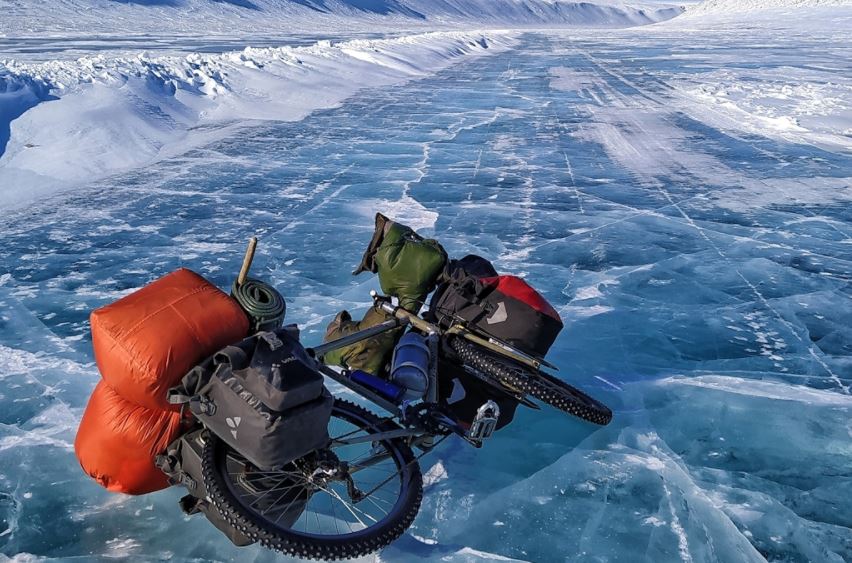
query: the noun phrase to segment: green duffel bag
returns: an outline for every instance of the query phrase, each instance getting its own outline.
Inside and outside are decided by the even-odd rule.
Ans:
[[[378,376],[384,376],[396,343],[403,331],[402,327],[378,335],[372,338],[359,342],[347,347],[331,351],[324,356],[323,363],[330,365],[338,365],[352,369],[359,369]],[[325,343],[382,323],[391,317],[384,312],[371,307],[360,322],[353,321],[348,311],[341,311],[328,326],[324,339]]]
[[[391,220],[377,212],[374,234],[358,268],[354,271],[353,276],[365,271],[377,272],[383,293],[398,298],[400,306],[412,312],[418,312],[428,294],[435,289],[437,280],[442,272],[447,261],[447,254],[441,245],[433,239],[424,239],[409,227]]]

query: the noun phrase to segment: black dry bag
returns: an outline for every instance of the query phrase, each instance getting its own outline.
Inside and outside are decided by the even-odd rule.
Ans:
[[[270,332],[262,332],[223,349],[187,374],[178,387],[171,390],[170,401],[174,403],[188,403],[193,414],[211,431],[260,469],[278,468],[312,451],[326,446],[329,440],[327,427],[334,399],[324,387],[323,377],[315,368],[312,360],[294,335],[295,330],[286,328]]]

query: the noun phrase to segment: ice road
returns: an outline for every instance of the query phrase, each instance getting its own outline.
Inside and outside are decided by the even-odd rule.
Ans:
[[[225,287],[237,271],[244,242],[253,233],[262,239],[254,273],[275,283],[288,298],[289,320],[303,325],[308,343],[315,343],[338,309],[363,310],[375,281],[349,276],[371,234],[372,214],[379,210],[439,238],[453,256],[473,252],[495,259],[499,270],[525,275],[558,307],[567,324],[550,356],[564,376],[614,407],[615,420],[601,431],[551,410],[524,411],[480,451],[451,443],[422,461],[427,484],[422,512],[407,535],[372,561],[533,561],[843,561],[852,559],[852,285],[852,159],[849,118],[852,45],[848,32],[811,33],[767,26],[734,32],[664,28],[600,32],[527,33],[514,49],[462,63],[405,86],[364,91],[337,108],[319,111],[298,122],[248,126],[203,148],[2,214],[0,266],[0,545],[3,553],[55,558],[127,557],[133,560],[273,561],[275,556],[259,548],[235,549],[204,520],[180,515],[177,489],[139,498],[110,495],[83,475],[72,453],[73,432],[97,376],[88,341],[87,314],[92,310],[179,266],[191,267]]]

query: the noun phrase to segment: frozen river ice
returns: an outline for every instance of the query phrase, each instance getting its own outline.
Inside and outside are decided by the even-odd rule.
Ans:
[[[263,549],[235,549],[202,520],[181,517],[176,489],[137,499],[109,495],[79,471],[71,445],[80,413],[98,376],[90,352],[87,313],[155,277],[186,265],[225,287],[230,284],[250,234],[262,239],[254,273],[276,284],[287,297],[289,320],[303,326],[308,344],[317,343],[336,310],[364,310],[375,280],[349,275],[367,243],[378,210],[439,238],[453,256],[474,252],[494,259],[499,270],[524,275],[553,302],[567,323],[550,356],[564,377],[612,405],[616,420],[602,431],[549,410],[522,413],[479,452],[455,442],[422,460],[428,479],[423,509],[408,535],[381,555],[382,562],[433,559],[480,561],[498,556],[531,561],[841,561],[852,558],[852,398],[852,156],[846,135],[813,126],[805,128],[760,101],[755,83],[771,86],[792,73],[835,90],[850,83],[852,48],[821,37],[709,35],[697,38],[657,32],[526,34],[518,47],[396,88],[368,92],[297,123],[249,125],[213,145],[3,215],[0,276],[0,548],[50,557],[132,556],[143,562],[158,559],[273,560]],[[732,112],[723,93],[700,82],[708,72],[759,76],[740,89],[740,113]]]

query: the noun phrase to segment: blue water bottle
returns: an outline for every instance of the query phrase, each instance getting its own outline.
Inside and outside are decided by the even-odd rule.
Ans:
[[[409,401],[422,399],[428,388],[429,380],[430,350],[426,338],[418,333],[410,332],[402,337],[395,348],[391,366],[391,381],[405,390],[404,399]]]

